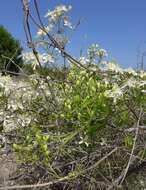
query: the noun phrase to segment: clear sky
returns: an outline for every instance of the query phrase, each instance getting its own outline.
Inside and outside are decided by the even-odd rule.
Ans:
[[[111,58],[116,60],[121,65],[124,67],[132,66],[135,67],[137,62],[137,50],[139,49],[141,52],[146,50],[146,0],[38,0],[38,1],[42,15],[43,16],[49,8],[50,9],[59,4],[70,4],[74,7],[71,12],[72,19],[74,23],[77,23],[80,18],[82,21],[75,33],[71,34],[70,53],[71,51],[73,55],[78,56],[82,48],[84,52],[85,49],[93,43],[97,43],[107,50]],[[0,24],[3,24],[13,35],[13,36],[22,41],[22,45],[26,41],[22,23],[22,13],[21,0],[0,0]],[[145,65],[146,63],[146,56],[145,58]]]

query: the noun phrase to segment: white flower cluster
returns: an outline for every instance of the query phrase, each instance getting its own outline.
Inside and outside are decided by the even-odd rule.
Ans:
[[[60,6],[56,6],[54,10],[52,11],[49,10],[46,14],[45,17],[51,17],[52,21],[53,20],[59,19],[57,18],[60,17],[64,15],[64,14],[72,9],[72,6],[71,5],[67,6],[63,5],[58,5]]]
[[[126,72],[133,75],[133,76],[137,76],[138,74],[133,68],[129,67],[130,68],[123,70]]]
[[[142,78],[146,77],[146,72],[145,71],[141,71],[137,74]]]
[[[121,68],[119,65],[114,62],[110,61],[109,62],[107,61],[102,61],[100,65],[100,69],[103,70],[107,71],[111,71],[117,74],[122,74],[127,73],[131,75],[137,77],[135,76],[139,76],[141,78],[146,77],[146,72],[144,71],[137,71],[130,67],[126,69]]]
[[[68,16],[64,16],[63,18],[64,26],[69,27],[67,28],[73,29],[72,23],[69,21],[69,17]]]
[[[97,57],[102,58],[107,56],[107,54],[106,50],[103,49],[98,46],[100,45],[94,44],[90,47],[89,47],[87,52],[88,58],[90,58],[92,60],[96,59]]]
[[[107,97],[113,98],[113,102],[116,103],[118,99],[122,98],[125,93],[129,91],[129,89],[135,88],[144,93],[145,93],[146,89],[146,81],[144,80],[137,80],[133,77],[135,77],[135,75],[134,73],[131,77],[126,80],[123,84],[119,85],[117,84],[119,83],[116,83],[112,84],[112,89],[110,90],[106,90],[104,94]],[[107,81],[108,84],[111,84],[109,83],[111,82]]]
[[[113,102],[116,103],[117,102],[117,98],[118,100],[122,95],[123,97],[124,90],[123,92],[122,88],[119,87],[118,84],[114,84],[111,90],[106,90],[104,94],[107,98],[108,97],[113,98]]]
[[[40,29],[37,31],[37,37],[42,37],[46,35],[46,32],[50,32],[53,29],[54,26],[53,26],[53,24],[50,24],[44,28],[44,30]],[[44,31],[44,30],[46,30]]]
[[[49,18],[48,19],[48,24],[49,25],[45,26],[45,31],[44,31],[41,29],[39,29],[37,33],[37,37],[42,37],[46,35],[46,32],[51,32],[53,30],[57,23],[61,21],[62,19],[63,25],[63,26],[67,27],[71,29],[73,29],[73,27],[70,21],[70,20],[69,16],[64,15],[73,8],[71,7],[73,6],[58,5],[60,6],[56,6],[54,10],[52,11],[49,10],[46,14],[45,17]]]
[[[89,62],[91,61],[87,58],[83,56],[81,56],[79,60],[80,63],[84,65],[91,63]]]
[[[46,36],[48,32],[51,32],[52,36],[60,46],[63,49],[68,42],[69,41],[68,39],[64,34],[63,36],[65,27],[69,27],[67,28],[73,29],[72,25],[70,21],[70,17],[65,14],[72,9],[72,6],[60,5],[58,6],[56,6],[54,10],[50,11],[50,9],[45,16],[48,20],[48,24],[46,26],[45,25],[43,30],[40,28],[38,29],[37,34],[36,36],[42,40],[38,40],[36,44],[36,48],[40,48],[42,52],[46,52],[46,50],[49,52],[49,45],[47,40],[45,40],[45,36]],[[51,63],[51,64],[55,62],[55,57],[58,55],[58,51],[60,55],[60,52],[57,48],[57,51],[49,53],[49,54],[43,53],[38,53],[38,57],[40,62],[42,65],[42,66],[48,64],[46,63]],[[38,64],[39,66],[38,60],[37,62],[36,58],[32,52],[27,52],[22,54],[22,57],[25,63],[31,63],[33,67],[34,71],[36,68]]]
[[[38,63],[35,56],[32,52],[26,52],[22,54],[22,57],[25,63],[28,64],[32,64],[34,70],[35,70],[37,65],[38,65]],[[48,54],[44,53],[42,54],[38,53],[37,55],[38,55],[39,60],[42,65],[45,65],[47,63],[54,63],[55,61],[55,59],[53,55],[52,54]]]
[[[99,60],[107,56],[107,54],[106,50],[105,50],[101,48],[96,44],[93,44],[92,46],[88,48],[87,52],[87,56],[81,56],[79,60],[81,64],[85,65],[88,64],[86,65],[92,64],[92,66],[95,66],[96,62],[96,58],[100,59]],[[94,67],[96,68],[92,67],[94,68],[90,68],[91,70],[93,69],[94,71],[98,68]]]
[[[5,133],[6,132],[13,130],[19,127],[23,127],[29,125],[29,123],[35,119],[36,119],[35,112],[29,112],[29,108],[30,110],[32,109],[31,104],[32,106],[32,102],[37,102],[37,104],[41,101],[45,102],[47,96],[48,100],[51,96],[47,83],[45,82],[36,75],[32,75],[34,76],[30,76],[28,80],[27,79],[23,80],[23,79],[20,80],[16,78],[12,78],[7,76],[0,76],[0,82],[1,80],[0,87],[0,91],[1,99],[0,97],[1,105],[5,104],[3,105],[5,106],[0,106],[0,121],[2,120],[4,121],[3,125]],[[7,99],[7,104],[5,103],[5,99]],[[35,111],[38,113],[39,109]],[[47,104],[43,106],[48,106]]]
[[[107,71],[111,71],[117,73],[121,73],[121,75],[124,71],[119,65],[113,62],[104,61],[103,63],[102,61],[101,68],[102,69]]]

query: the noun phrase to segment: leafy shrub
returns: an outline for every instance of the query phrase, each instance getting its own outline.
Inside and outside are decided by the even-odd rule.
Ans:
[[[89,67],[87,71],[75,66],[71,67],[66,78],[67,82],[51,82],[49,77],[44,80],[37,75],[33,75],[27,80],[18,82],[16,87],[8,85],[12,79],[3,77],[1,81],[2,97],[1,102],[5,107],[5,113],[3,106],[0,112],[6,114],[0,116],[4,118],[3,132],[9,134],[10,131],[17,134],[20,138],[12,140],[13,148],[16,153],[19,163],[31,166],[33,168],[46,168],[47,174],[55,179],[60,179],[66,177],[75,183],[74,179],[81,175],[88,169],[88,163],[91,167],[97,162],[93,158],[91,165],[88,162],[88,157],[93,154],[98,150],[104,153],[106,147],[121,146],[129,151],[133,145],[134,139],[134,134],[124,134],[127,129],[132,128],[136,124],[139,117],[140,110],[145,111],[145,103],[146,99],[145,92],[145,78],[146,74],[142,72],[131,74],[129,70],[124,70],[120,73],[112,70],[106,64],[106,69],[95,65]],[[140,119],[141,125],[145,125],[145,116]],[[91,177],[98,178],[95,171]],[[73,166],[66,163],[78,162]],[[102,171],[107,169],[103,166],[99,169]],[[141,149],[137,150],[141,155]],[[86,160],[82,161],[83,157]],[[119,167],[124,166],[119,164]],[[15,101],[17,98],[17,105]]]

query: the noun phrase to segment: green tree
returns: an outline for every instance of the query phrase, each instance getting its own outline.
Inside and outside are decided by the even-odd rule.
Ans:
[[[22,59],[20,55],[21,55],[22,48],[21,47],[19,41],[14,38],[1,24],[0,26],[0,68],[1,72],[3,70],[14,72],[19,72],[19,69],[22,64]]]

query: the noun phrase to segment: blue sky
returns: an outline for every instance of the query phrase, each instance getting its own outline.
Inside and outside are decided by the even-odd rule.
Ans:
[[[135,67],[137,62],[137,51],[142,52],[146,50],[146,0],[38,0],[42,17],[48,9],[51,9],[55,6],[59,4],[71,4],[73,8],[70,14],[72,18],[73,23],[77,23],[80,18],[82,21],[80,25],[75,32],[70,34],[71,38],[71,42],[69,47],[69,51],[75,56],[79,56],[80,50],[86,51],[84,50],[93,43],[98,43],[99,45],[107,50],[109,54],[109,58],[115,60],[124,67],[130,66]],[[22,13],[21,0],[0,0],[0,24],[3,24],[13,35],[13,36],[22,41],[22,44],[25,44],[25,35],[23,30],[22,19]],[[145,59],[145,65],[146,63],[146,57]]]

